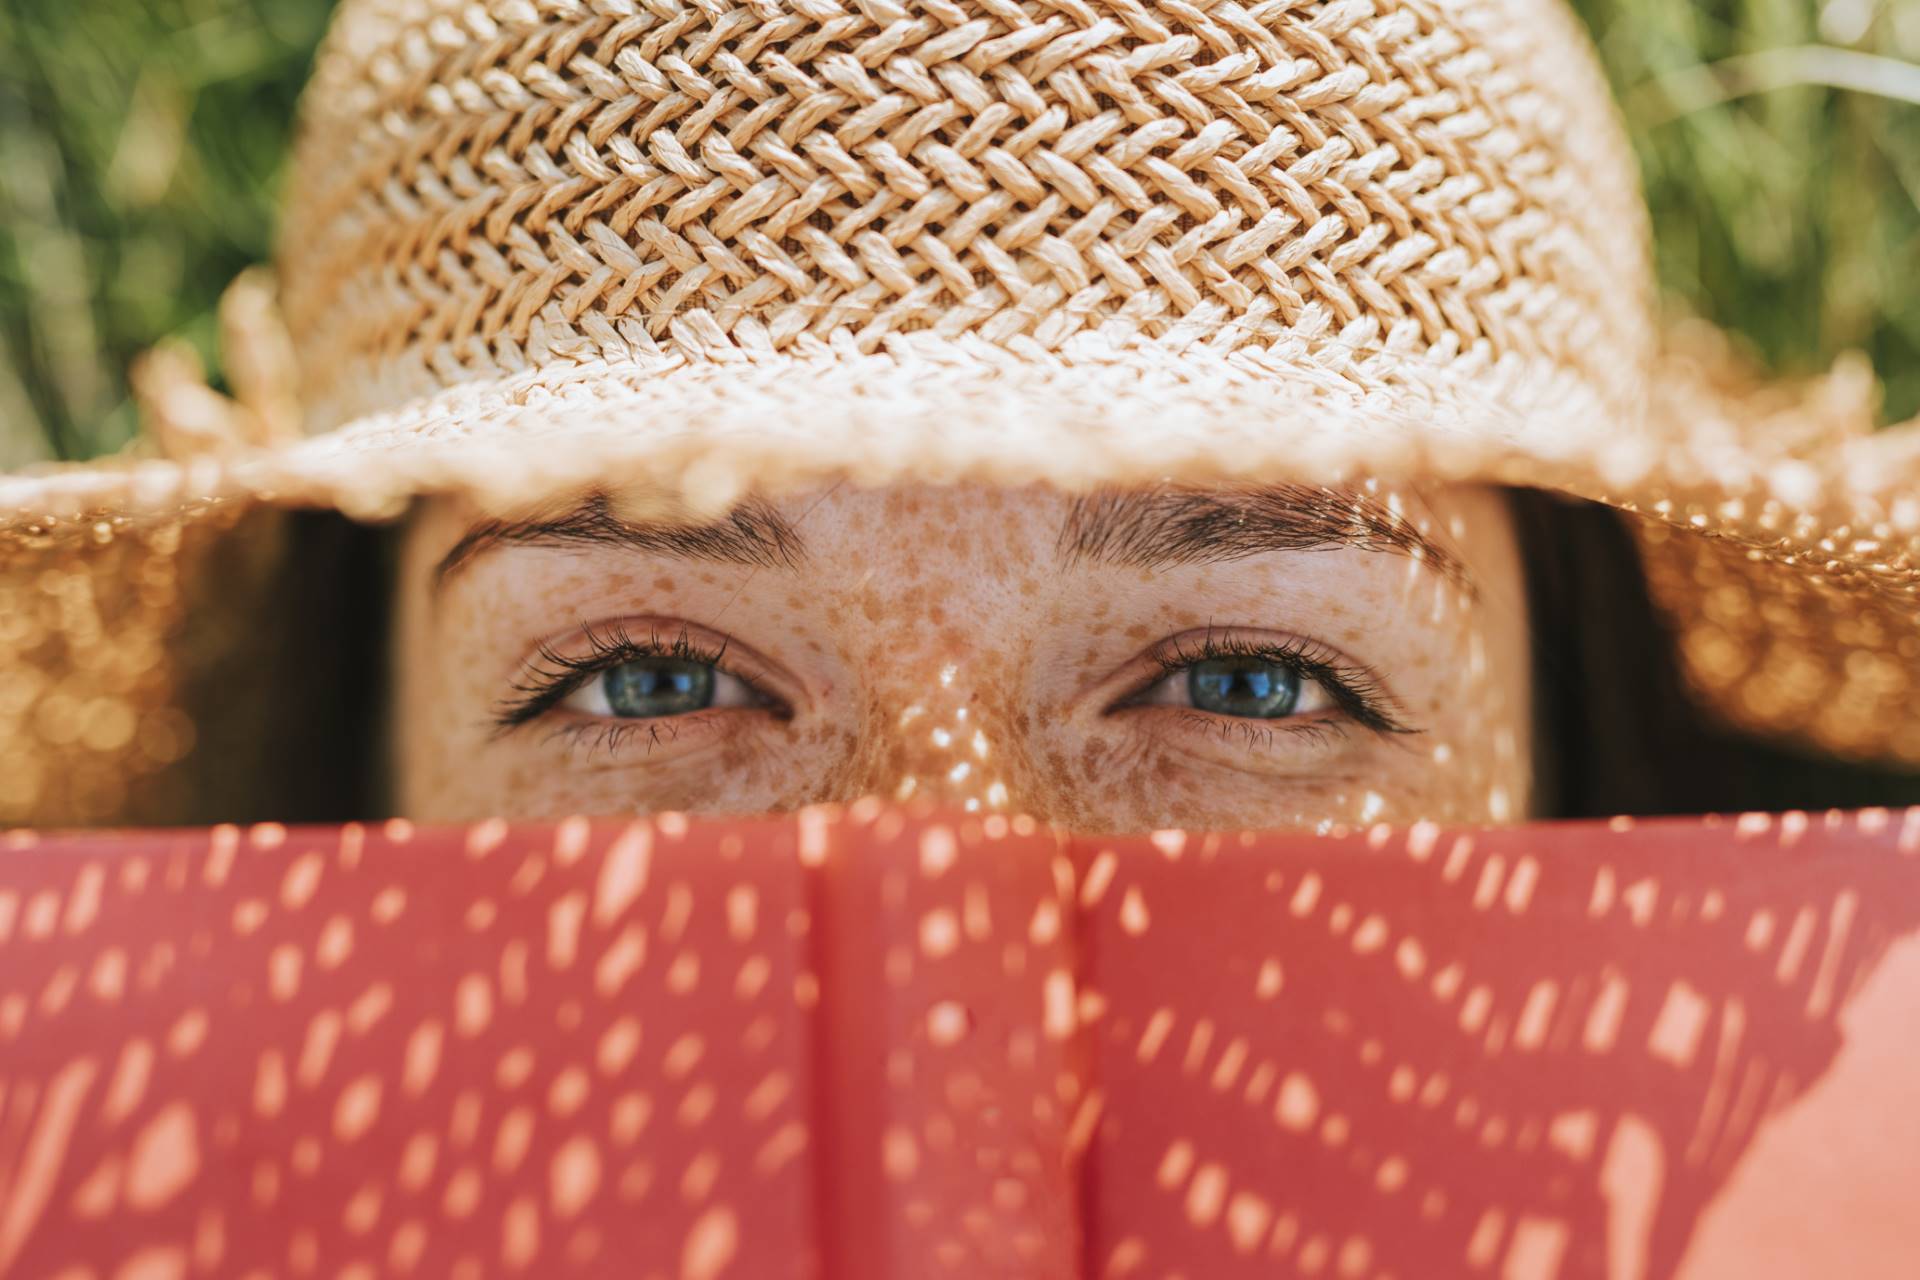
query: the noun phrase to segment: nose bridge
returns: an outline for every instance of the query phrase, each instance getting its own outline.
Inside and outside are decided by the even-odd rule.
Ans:
[[[1014,712],[998,674],[975,654],[950,651],[900,667],[875,691],[868,712],[856,791],[900,800],[919,799],[972,812],[1019,808],[1021,792]]]
[[[848,658],[858,677],[858,745],[835,792],[926,802],[967,811],[1024,810],[1032,801],[1023,735],[1032,724],[1026,705],[1032,630],[1018,585],[1030,570],[1032,531],[1014,519],[956,540],[949,531],[978,525],[978,501],[963,492],[916,493],[910,526],[924,531],[920,538],[884,539],[860,549],[872,570],[846,605],[850,615],[869,620]]]

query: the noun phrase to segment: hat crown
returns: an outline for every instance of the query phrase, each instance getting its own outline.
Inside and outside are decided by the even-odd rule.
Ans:
[[[284,297],[314,424],[322,427],[463,381],[564,362],[713,360],[838,345],[872,351],[926,332],[1034,356],[1148,343],[1500,361],[1543,363],[1604,388],[1638,383],[1651,342],[1645,218],[1629,153],[1585,37],[1558,0],[345,0],[314,73],[296,150],[281,255]]]

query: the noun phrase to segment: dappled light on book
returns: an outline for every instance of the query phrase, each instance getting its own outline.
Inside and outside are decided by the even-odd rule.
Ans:
[[[1338,838],[1173,832],[1116,840],[1064,835],[1016,817],[906,813],[865,804],[752,823],[654,819],[441,829],[256,827],[133,836],[11,836],[0,876],[0,1273],[167,1276],[262,1274],[792,1276],[1659,1276],[1711,1274],[1743,1245],[1776,1247],[1834,1203],[1858,1212],[1819,1246],[1860,1273],[1913,1255],[1879,1183],[1915,1172],[1859,1136],[1912,1133],[1917,1090],[1901,1071],[1920,974],[1920,816],[1890,813],[1469,831],[1379,828]],[[1763,1167],[1816,1121],[1824,1181],[1782,1200]]]

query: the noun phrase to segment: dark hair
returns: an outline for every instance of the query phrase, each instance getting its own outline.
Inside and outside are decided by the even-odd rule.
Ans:
[[[388,815],[385,717],[389,691],[389,640],[396,543],[391,529],[360,524],[334,512],[264,512],[232,536],[278,547],[271,572],[259,575],[260,595],[248,602],[252,622],[245,636],[192,676],[187,695],[202,733],[195,754],[212,764],[194,770],[194,821],[334,823]]]
[[[1599,817],[1903,803],[1920,797],[1920,778],[1854,767],[1767,746],[1712,726],[1687,691],[1675,661],[1673,639],[1649,598],[1627,519],[1610,509],[1533,490],[1513,490],[1511,502],[1524,563],[1532,632],[1536,720],[1536,817]],[[257,697],[273,691],[274,721],[252,719],[248,739],[220,743],[220,757],[248,764],[219,793],[220,820],[340,821],[388,813],[385,717],[388,698],[388,640],[395,539],[389,529],[367,528],[330,513],[301,512],[289,517],[290,564],[274,578],[271,634],[286,640],[263,648],[246,686]]]

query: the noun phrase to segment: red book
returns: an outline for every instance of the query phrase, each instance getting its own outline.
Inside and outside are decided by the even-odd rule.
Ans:
[[[1141,839],[1071,838],[1009,819],[916,817],[861,807],[744,824],[655,819],[417,831],[404,826],[9,837],[0,853],[0,1276],[120,1279],[211,1276],[1072,1277],[1799,1276],[1920,1274],[1920,1071],[1920,814],[1887,813],[1458,832],[1418,827],[1333,838],[1165,833]]]

